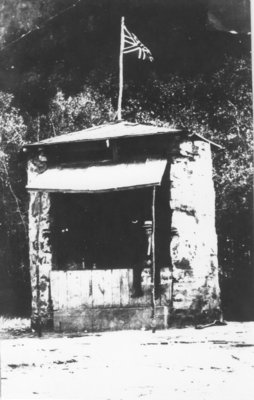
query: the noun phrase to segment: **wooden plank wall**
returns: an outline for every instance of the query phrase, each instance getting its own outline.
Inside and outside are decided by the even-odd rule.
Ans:
[[[59,310],[79,308],[89,308],[145,306],[150,306],[151,302],[151,278],[148,270],[143,270],[142,275],[142,285],[143,297],[133,297],[133,269],[107,269],[104,270],[51,271],[50,279],[51,281],[51,292],[54,311]],[[165,300],[168,302],[171,296],[169,283],[163,292],[166,292]],[[165,276],[165,268],[164,273]]]

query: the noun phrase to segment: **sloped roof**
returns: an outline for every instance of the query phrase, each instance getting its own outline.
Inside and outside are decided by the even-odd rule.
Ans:
[[[185,129],[179,129],[171,127],[161,127],[150,124],[145,124],[133,123],[125,121],[121,121],[97,126],[53,137],[48,139],[33,143],[24,145],[24,148],[57,145],[73,143],[77,143],[97,141],[117,139],[132,137],[140,137],[160,135],[173,135],[180,134],[188,136],[198,140],[203,140],[217,147],[222,148],[222,147],[198,134],[189,132]]]
[[[153,125],[134,123],[123,121],[119,122],[111,123],[97,126],[90,128],[54,137],[24,146],[43,146],[66,143],[76,142],[95,141],[128,137],[133,137],[153,135],[162,134],[172,134],[181,133],[184,131],[180,129],[160,127]]]

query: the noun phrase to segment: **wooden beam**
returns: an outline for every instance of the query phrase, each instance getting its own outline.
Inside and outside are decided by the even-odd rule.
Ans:
[[[84,193],[88,194],[101,193],[110,193],[120,191],[129,190],[133,190],[145,188],[153,186],[154,187],[161,185],[159,184],[155,184],[157,185],[151,184],[146,184],[142,185],[129,186],[118,188],[114,188],[99,190],[72,190],[54,189],[50,189],[28,188],[27,190],[32,192],[36,191],[38,192],[57,193]]]
[[[37,247],[36,268],[36,303],[37,313],[36,324],[35,328],[37,332],[38,337],[41,337],[42,333],[41,312],[41,305],[40,307],[41,302],[40,281],[40,262],[41,256],[40,252],[41,238],[41,221],[42,199],[42,192],[38,191],[39,199],[39,207],[38,220],[36,228],[37,229],[36,236]]]
[[[121,24],[120,41],[120,45],[119,64],[119,89],[118,102],[118,106],[117,115],[118,121],[121,121],[122,117],[122,106],[123,86],[123,59],[124,39],[124,17],[121,17]]]

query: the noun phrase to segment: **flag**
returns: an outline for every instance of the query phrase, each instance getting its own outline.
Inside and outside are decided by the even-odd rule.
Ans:
[[[124,24],[123,32],[124,34],[123,42],[124,44],[123,50],[123,54],[125,54],[138,51],[138,58],[143,60],[148,59],[149,61],[153,61],[154,59],[152,55],[150,50],[138,39],[136,35],[128,31],[128,30]]]

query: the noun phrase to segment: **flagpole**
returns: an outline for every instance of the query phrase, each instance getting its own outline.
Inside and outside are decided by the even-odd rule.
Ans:
[[[117,117],[119,121],[122,119],[122,105],[123,85],[123,59],[124,39],[124,17],[121,17],[121,29],[120,46],[119,65],[119,87],[118,106]]]

